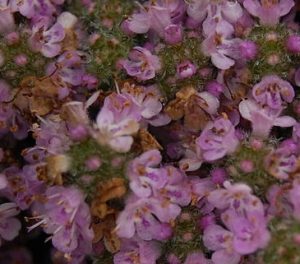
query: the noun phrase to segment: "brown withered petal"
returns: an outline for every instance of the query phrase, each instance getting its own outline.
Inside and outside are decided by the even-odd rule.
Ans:
[[[199,100],[197,99],[201,99],[195,95],[196,96],[191,96],[186,105],[184,109],[184,124],[188,129],[196,131],[203,130],[206,125],[210,120],[210,118],[208,114],[204,111],[202,107],[203,103],[203,100]]]
[[[177,120],[181,119],[184,115],[184,109],[186,102],[187,101],[177,98],[169,102],[165,108],[165,113],[167,113],[172,120]]]
[[[107,202],[107,201],[115,198],[119,198],[123,196],[126,193],[125,180],[121,178],[114,178],[106,182],[102,183],[97,186],[97,190],[96,199],[101,202]]]
[[[62,51],[76,50],[78,46],[78,41],[76,33],[71,29],[65,29],[65,37],[62,42]]]
[[[139,132],[139,136],[141,147],[143,151],[144,152],[153,149],[157,149],[161,150],[162,148],[162,147],[152,135],[145,129],[140,129]]]
[[[102,202],[100,202],[96,199],[92,201],[91,208],[91,214],[94,216],[96,216],[101,219],[104,219],[107,215],[112,214],[116,211],[115,210],[111,208],[109,208],[107,204]]]
[[[64,155],[51,155],[46,158],[47,166],[47,174],[48,180],[49,182],[54,184],[61,185],[63,184],[62,173],[66,172],[69,170],[70,166],[70,160],[68,156]]]
[[[187,100],[193,95],[196,94],[197,91],[196,90],[193,86],[185,86],[176,93],[176,98],[178,98],[186,101]]]
[[[107,250],[112,253],[115,253],[120,250],[121,242],[119,238],[114,232],[110,231],[111,232],[107,232],[104,237],[104,244]]]

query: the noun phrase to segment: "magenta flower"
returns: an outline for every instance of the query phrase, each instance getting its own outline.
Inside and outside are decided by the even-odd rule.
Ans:
[[[139,111],[139,107],[129,96],[113,93],[111,95],[105,98],[104,104],[96,119],[97,129],[94,133],[95,137],[100,144],[107,145],[116,151],[121,152],[125,152],[129,151],[133,142],[132,135],[138,131],[139,127],[139,121],[141,117]]]
[[[19,213],[19,209],[15,203],[7,202],[9,203],[4,203],[0,205],[0,245],[2,244],[2,240],[6,240],[10,241],[14,239],[18,234],[21,228],[21,224],[19,220],[14,217],[15,216]]]
[[[156,73],[160,70],[161,66],[158,56],[152,55],[150,51],[144,48],[140,47],[134,47],[132,51],[129,54],[129,59],[127,60],[122,61],[121,63],[123,67],[126,71],[128,75],[136,77],[139,80],[143,81],[148,80],[154,78]]]
[[[297,86],[300,86],[300,69],[299,67],[296,71],[295,76],[295,82]]]
[[[137,196],[142,197],[149,197],[152,193],[153,188],[159,189],[165,186],[167,182],[167,171],[162,168],[156,168],[160,163],[162,159],[160,152],[157,150],[151,150],[144,153],[140,156],[134,159],[129,166],[128,175],[130,182],[130,188]]]
[[[237,148],[239,144],[239,141],[235,134],[235,129],[231,122],[227,119],[223,118],[219,118],[213,122],[209,123],[196,140],[196,145],[200,148],[203,158],[207,161],[213,161],[222,158],[227,154],[233,153]]]
[[[275,75],[270,75],[264,77],[259,83],[254,86],[252,90],[252,94],[255,100],[262,105],[266,105],[273,109],[281,109],[283,102],[291,103],[295,95],[294,90],[292,86],[289,82],[283,80]]]
[[[204,231],[203,236],[203,242],[205,246],[210,250],[215,251],[212,255],[212,262],[215,264],[223,263],[224,264],[238,264],[240,261],[241,255],[234,250],[233,249],[233,233],[229,231],[218,225],[212,224],[207,227]]]
[[[138,238],[134,238],[129,240],[125,239],[122,240],[121,247],[120,251],[116,254],[114,256],[114,264],[133,264],[137,263],[142,264],[155,264],[160,255],[160,250],[159,245],[155,242],[149,241],[144,241]]]
[[[209,33],[207,38],[203,41],[202,46],[202,52],[207,55],[211,57],[212,63],[218,68],[224,70],[229,68],[235,64],[234,58],[238,58],[240,54],[239,53],[239,44],[240,40],[232,37],[234,30],[233,26],[226,21],[222,20],[216,24],[215,28],[211,28],[207,30]]]
[[[242,117],[248,120],[252,123],[252,134],[259,137],[263,138],[267,138],[273,126],[285,127],[289,127],[293,126],[296,122],[296,120],[289,116],[280,116],[283,109],[282,108],[278,109],[271,109],[268,107],[263,107],[259,105],[252,100],[243,100],[239,105],[239,111]]]
[[[292,0],[258,0],[245,0],[243,3],[244,6],[250,14],[260,19],[260,23],[263,25],[273,26],[279,23],[279,19],[283,16],[288,14],[294,5],[294,1]]]
[[[47,57],[51,58],[56,56],[60,53],[61,49],[61,47],[60,42],[64,39],[65,35],[64,28],[58,23],[55,24],[51,27],[49,27],[49,21],[47,21],[47,19],[42,18],[33,26],[32,30],[32,34],[29,40],[30,47],[35,51],[39,51],[46,57]]]

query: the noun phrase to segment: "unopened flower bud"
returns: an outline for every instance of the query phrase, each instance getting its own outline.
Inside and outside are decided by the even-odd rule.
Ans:
[[[88,170],[91,171],[95,171],[99,169],[102,164],[102,162],[100,158],[101,157],[96,156],[92,156],[90,157],[85,161],[85,165]]]
[[[241,57],[247,60],[251,60],[254,59],[257,54],[257,45],[252,41],[244,41],[240,43],[239,48],[241,55]]]
[[[170,24],[172,25],[167,26],[164,31],[164,39],[166,43],[172,45],[180,43],[182,41],[183,37],[182,29],[180,25]]]
[[[294,35],[293,36],[289,36],[286,42],[287,49],[291,52],[294,53],[300,53],[300,36]]]
[[[178,65],[177,66],[177,73],[178,77],[184,79],[184,78],[188,78],[192,76],[196,73],[196,66],[188,60],[183,62]]]
[[[28,63],[28,59],[26,55],[22,54],[19,54],[21,55],[18,55],[14,58],[14,62],[19,66],[23,66],[27,64]]]

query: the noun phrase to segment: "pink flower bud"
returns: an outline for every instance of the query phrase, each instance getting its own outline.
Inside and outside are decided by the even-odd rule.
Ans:
[[[216,168],[211,171],[211,173],[212,181],[216,184],[223,184],[223,183],[228,177],[228,175],[225,169],[221,168]]]
[[[196,68],[194,64],[187,60],[183,62],[178,65],[177,66],[177,73],[178,77],[184,79],[184,78],[188,78],[192,76],[196,73]]]
[[[294,35],[293,36],[289,36],[286,42],[287,49],[291,52],[294,53],[300,53],[300,36]]]
[[[182,41],[183,37],[182,29],[180,25],[170,24],[172,25],[167,26],[164,31],[164,39],[167,44],[174,45],[179,43]]]
[[[225,87],[223,85],[216,81],[212,81],[208,83],[205,88],[209,93],[217,97],[219,97],[222,92],[223,92]]]
[[[27,56],[23,54],[19,54],[21,55],[17,55],[14,59],[14,62],[19,66],[23,66],[27,64],[28,62]]]
[[[251,41],[244,41],[240,43],[239,48],[241,55],[241,57],[247,60],[251,60],[254,59],[257,54],[257,46],[255,42]]]
[[[250,160],[245,160],[241,161],[239,166],[241,170],[245,173],[250,173],[254,171],[254,165],[252,161]]]
[[[99,169],[102,164],[102,162],[100,158],[101,157],[96,156],[92,156],[90,157],[85,161],[85,165],[88,170],[91,171],[95,171]]]

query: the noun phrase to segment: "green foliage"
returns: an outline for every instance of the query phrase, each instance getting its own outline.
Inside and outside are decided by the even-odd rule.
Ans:
[[[243,142],[240,147],[238,151],[232,156],[227,161],[226,165],[229,169],[230,175],[234,182],[243,182],[249,185],[253,190],[255,194],[261,197],[265,194],[268,188],[273,184],[277,182],[277,179],[267,173],[267,172],[264,168],[264,159],[271,149],[268,147],[263,148],[259,150],[256,150],[250,147],[248,142]],[[253,172],[243,172],[240,168],[240,162],[246,160],[253,161],[253,165],[254,169]]]
[[[157,263],[163,264],[168,262],[166,260],[169,254],[173,253],[183,262],[189,253],[196,251],[203,251],[202,236],[198,227],[198,221],[200,217],[200,210],[195,207],[190,206],[183,209],[181,215],[177,219],[175,225],[173,229],[173,237],[164,245],[163,250],[164,253],[161,258]],[[180,217],[184,214],[190,214],[190,220],[184,220]],[[192,239],[188,241],[184,239],[184,235],[189,234],[192,236]]]
[[[67,183],[71,184],[75,184],[81,188],[88,196],[88,198],[91,198],[96,190],[97,184],[106,181],[115,177],[121,178],[125,178],[125,172],[128,158],[128,154],[120,154],[113,151],[104,146],[100,146],[98,143],[91,139],[85,141],[78,144],[73,145],[69,152],[67,153],[71,160],[71,167],[69,172],[66,178]],[[98,170],[94,171],[88,171],[85,165],[86,160],[90,157],[97,155],[101,159],[102,163]],[[87,175],[91,177],[91,181],[86,182],[83,177],[83,176]],[[119,161],[119,165],[117,167],[113,162],[117,160]]]
[[[292,219],[288,220],[278,219],[280,218],[276,218],[271,222],[270,226],[272,237],[268,247],[264,251],[259,254],[259,258],[263,259],[263,263],[274,264],[300,264],[300,258],[299,251],[300,245],[294,241],[294,235],[300,235],[300,223]]]
[[[300,63],[300,57],[289,53],[286,48],[285,45],[286,40],[289,35],[288,29],[285,25],[281,24],[274,28],[267,27],[261,26],[257,26],[253,28],[250,34],[249,38],[257,44],[258,48],[258,54],[256,58],[249,63],[249,68],[253,76],[253,83],[260,81],[263,76],[270,74],[276,74],[282,78],[287,79],[290,69]],[[274,65],[269,65],[268,60],[269,56],[276,54],[279,58],[279,62]],[[270,39],[270,35],[273,35],[277,38],[274,40]]]
[[[161,91],[168,99],[172,98],[177,91],[181,88],[188,85],[192,85],[198,88],[204,84],[206,80],[200,77],[199,74],[195,74],[192,78],[185,79],[172,82],[168,79],[176,77],[176,66],[181,63],[187,60],[191,61],[198,69],[211,66],[209,58],[204,56],[201,51],[201,39],[198,37],[187,37],[185,36],[183,41],[177,45],[172,46],[168,45],[161,49],[158,55],[163,65],[161,74],[157,78]]]
[[[26,33],[22,33],[19,42],[13,45],[8,45],[4,39],[0,37],[0,56],[4,55],[4,64],[0,68],[0,79],[4,79],[10,83],[13,87],[17,87],[22,79],[28,76],[32,76],[41,77],[45,75],[45,66],[50,60],[45,57],[39,53],[34,52],[30,50],[27,42],[29,37]],[[28,62],[25,66],[19,66],[13,61],[17,56],[22,54],[27,56]],[[23,28],[21,26],[19,32],[22,32]]]
[[[94,33],[100,35],[96,42],[89,47],[86,47],[86,51],[90,54],[91,60],[88,66],[88,71],[100,78],[101,82],[105,84],[111,84],[113,83],[112,79],[117,78],[121,73],[116,68],[116,62],[122,58],[127,58],[129,52],[133,46],[137,45],[140,40],[140,37],[133,38],[125,35],[120,28],[120,24],[127,16],[131,14],[134,8],[134,1],[126,0],[98,0],[93,12],[89,13],[86,8],[82,7],[79,1],[74,1],[71,11],[78,16],[83,22],[85,28],[88,33]]]

